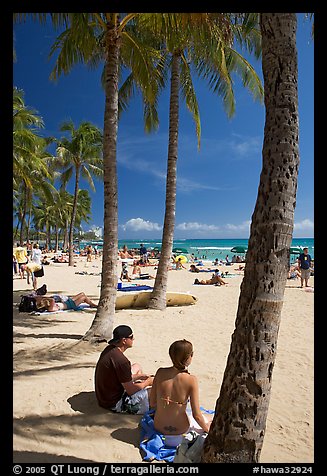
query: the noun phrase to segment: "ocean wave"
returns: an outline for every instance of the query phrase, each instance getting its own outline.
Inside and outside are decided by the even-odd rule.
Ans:
[[[199,247],[201,246],[197,247],[191,247],[193,246],[189,247],[192,249],[205,250],[229,250],[232,248],[228,247]]]

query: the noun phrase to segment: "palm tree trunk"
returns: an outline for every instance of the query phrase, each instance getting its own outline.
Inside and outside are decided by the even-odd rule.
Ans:
[[[100,342],[111,338],[115,313],[115,307],[117,288],[118,230],[117,172],[116,159],[116,151],[118,124],[118,76],[120,41],[114,26],[110,26],[107,31],[107,35],[106,39],[108,47],[108,51],[107,60],[105,68],[105,92],[106,96],[105,103],[103,147],[104,175],[104,233],[100,298],[96,314],[91,326],[83,338],[83,340],[87,340],[93,342]]]
[[[68,231],[69,227],[68,219],[66,219],[65,229],[64,230],[63,245],[63,249],[67,249],[68,247],[69,239],[69,235]]]
[[[202,462],[258,462],[264,438],[271,390],[272,375],[276,354],[278,334],[289,262],[289,251],[293,230],[299,161],[298,138],[297,58],[296,41],[296,13],[263,13],[261,17],[262,49],[262,61],[264,80],[265,106],[266,111],[263,150],[263,163],[257,199],[252,221],[244,278],[242,283],[234,332],[219,397],[216,404],[214,419],[204,446]]]
[[[161,253],[153,291],[148,306],[150,309],[163,310],[166,308],[166,298],[168,275],[168,269],[170,262],[173,244],[175,222],[176,200],[177,167],[178,149],[178,136],[179,114],[179,76],[180,56],[180,52],[174,52],[172,59],[171,76],[170,110],[169,115],[169,136],[168,157],[166,187],[166,203]]]
[[[70,224],[69,235],[69,245],[68,243],[69,251],[69,266],[73,266],[74,265],[73,256],[73,236],[75,220],[77,208],[77,204],[79,187],[79,169],[77,165],[75,173],[75,181],[74,198],[73,202],[72,215]]]

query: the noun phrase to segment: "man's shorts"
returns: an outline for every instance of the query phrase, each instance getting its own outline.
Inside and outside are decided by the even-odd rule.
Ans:
[[[76,305],[72,298],[68,298],[64,303],[66,304],[67,308],[67,310],[71,310],[78,311],[84,309],[79,306]]]
[[[301,278],[304,279],[309,279],[310,275],[311,274],[310,269],[301,269]]]
[[[118,413],[141,414],[146,413],[149,409],[149,404],[148,393],[147,389],[142,389],[130,396],[125,392],[123,394],[121,398],[117,403],[111,410]]]
[[[41,269],[34,272],[34,276],[37,277],[42,277],[44,276],[44,272],[43,265]]]

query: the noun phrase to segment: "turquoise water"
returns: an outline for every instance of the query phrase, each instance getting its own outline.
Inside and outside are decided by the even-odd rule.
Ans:
[[[210,260],[214,260],[215,258],[224,259],[228,253],[230,260],[233,254],[230,250],[235,246],[239,246],[248,247],[248,239],[174,239],[173,247],[179,247],[187,249],[189,254],[193,253],[198,257]],[[119,240],[119,248],[122,248],[125,244],[129,249],[134,248],[139,248],[142,242],[146,248],[161,247],[161,239],[147,240],[142,241],[138,240],[125,240]],[[305,246],[309,248],[309,253],[314,260],[314,238],[293,238],[291,247],[296,247],[298,246],[303,248]],[[101,240],[98,242],[92,242],[97,244],[101,250]],[[81,243],[82,248],[85,243]],[[291,256],[296,258],[296,254]]]

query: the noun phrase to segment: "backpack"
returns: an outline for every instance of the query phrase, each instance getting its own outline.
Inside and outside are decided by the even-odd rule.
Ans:
[[[28,296],[24,295],[26,296],[21,296],[21,300],[19,306],[19,312],[30,312],[35,311],[37,310],[36,301],[35,297],[31,296]]]
[[[47,286],[45,283],[44,285],[37,289],[36,292],[37,295],[45,295],[47,292]]]
[[[183,437],[182,443],[178,446],[176,450],[176,454],[174,458],[173,463],[199,463],[201,459],[201,455],[204,443],[207,433],[200,434],[195,432],[196,431],[192,431]]]

